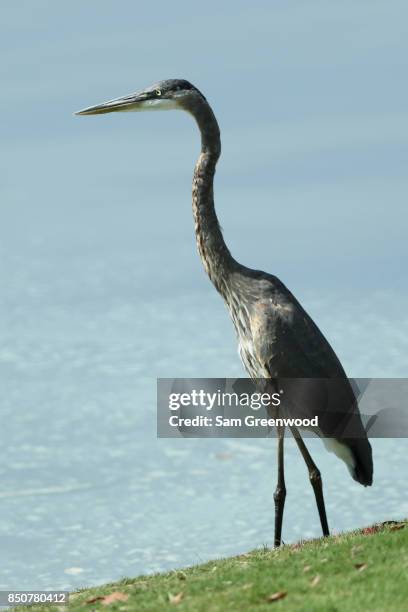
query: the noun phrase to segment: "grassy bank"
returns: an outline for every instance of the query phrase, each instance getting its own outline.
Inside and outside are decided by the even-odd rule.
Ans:
[[[257,550],[237,557],[213,561],[206,564],[168,573],[123,580],[96,588],[87,589],[71,595],[69,608],[60,606],[59,610],[119,610],[124,611],[141,610],[158,611],[162,610],[223,612],[244,610],[317,611],[400,611],[408,609],[408,522],[394,523],[390,522],[359,531],[294,545],[285,546],[277,550]],[[36,610],[50,610],[55,608],[36,607]]]

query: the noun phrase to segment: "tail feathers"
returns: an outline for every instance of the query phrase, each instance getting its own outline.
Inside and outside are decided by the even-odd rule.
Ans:
[[[373,479],[373,468],[372,451],[371,446],[367,438],[338,439],[330,438],[323,438],[327,450],[334,453],[345,462],[350,473],[353,479],[365,486],[371,486]]]
[[[355,460],[354,473],[351,472],[352,477],[361,484],[365,486],[371,486],[373,481],[373,469],[372,448],[367,438],[357,438],[356,439],[344,440],[350,449],[353,455]]]

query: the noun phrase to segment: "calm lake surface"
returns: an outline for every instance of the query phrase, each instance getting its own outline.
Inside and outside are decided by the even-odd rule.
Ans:
[[[142,274],[128,294],[116,286],[128,287],[127,274],[132,264],[106,251],[95,260],[88,254],[84,267],[69,259],[27,258],[23,267],[15,257],[8,260],[9,287],[3,294],[1,348],[2,393],[1,404],[2,440],[0,526],[0,541],[3,559],[0,588],[74,588],[138,574],[179,567],[273,543],[273,491],[275,484],[275,440],[156,440],[155,375],[194,376],[243,376],[228,315],[220,299],[211,290],[171,296],[153,294],[148,300],[139,292],[146,289],[147,275]],[[320,440],[309,440],[309,447],[322,470],[331,529],[337,531],[408,515],[404,466],[407,448],[406,440],[374,440],[375,484],[366,490],[351,480],[344,465],[324,450]],[[320,535],[319,522],[305,468],[292,440],[286,449],[288,495],[284,527],[285,542]],[[349,361],[356,374],[364,371],[373,325],[386,336],[390,323],[366,312],[367,303],[353,304],[348,315],[342,314],[335,322],[332,338],[342,355],[350,351],[347,334],[358,349]],[[323,326],[329,326],[332,303],[318,305],[310,299],[310,307]],[[112,290],[102,262],[118,270]],[[353,316],[360,308],[362,324],[353,328]],[[391,307],[391,297],[377,296],[377,302]],[[375,351],[372,347],[371,371],[375,371]]]
[[[191,564],[272,543],[276,470],[274,440],[157,440],[156,435],[156,377],[243,377],[229,314],[205,276],[196,253],[190,207],[192,170],[200,147],[193,121],[182,113],[127,113],[94,117],[72,117],[75,110],[146,87],[159,79],[177,77],[192,80],[210,100],[221,126],[223,151],[216,177],[216,204],[227,242],[239,262],[277,274],[305,306],[334,347],[350,377],[405,377],[408,371],[407,196],[407,5],[399,0],[383,3],[261,2],[253,4],[237,0],[233,7],[209,1],[199,7],[186,0],[154,6],[91,0],[82,6],[39,0],[33,3],[2,2],[0,70],[2,75],[0,173],[0,515],[0,589],[74,588]],[[323,475],[330,528],[336,531],[407,516],[406,474],[407,440],[374,440],[375,486],[365,489],[351,480],[344,465],[316,440],[308,443]],[[287,499],[284,522],[284,541],[320,535],[317,511],[303,462],[290,439],[286,447]]]

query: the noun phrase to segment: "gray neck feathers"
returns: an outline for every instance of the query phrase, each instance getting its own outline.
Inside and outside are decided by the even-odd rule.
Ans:
[[[205,269],[211,281],[219,292],[226,298],[227,281],[236,264],[225,244],[214,207],[213,182],[216,164],[221,152],[220,131],[215,117],[208,103],[201,99],[188,109],[195,119],[201,132],[201,153],[195,167],[192,192],[192,201],[197,248]]]

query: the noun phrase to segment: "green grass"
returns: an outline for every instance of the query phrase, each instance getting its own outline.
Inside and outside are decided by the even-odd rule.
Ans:
[[[305,612],[364,611],[395,612],[408,610],[408,522],[379,525],[360,531],[273,549],[256,550],[237,557],[217,560],[178,571],[128,579],[71,594],[69,607],[36,607],[35,610],[119,610],[123,611],[144,610],[152,611],[171,610],[197,612],[271,610]],[[87,603],[94,598],[108,595],[116,591],[128,596],[127,600],[104,605],[102,599]],[[285,596],[277,601],[268,602],[268,596],[285,591]]]

